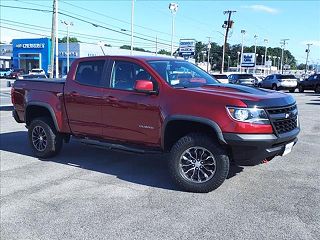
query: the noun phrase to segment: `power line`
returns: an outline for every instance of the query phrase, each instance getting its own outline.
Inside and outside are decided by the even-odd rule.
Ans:
[[[95,27],[98,27],[127,36],[131,36],[131,34],[117,30],[92,22],[88,21],[78,17],[72,16],[72,15],[61,12],[58,13],[61,15],[63,15],[74,19],[91,25]],[[1,4],[0,6],[3,7],[17,9],[30,10],[43,12],[47,12],[52,13],[53,11],[41,9],[33,8],[18,7],[14,6],[3,5]],[[151,39],[146,39],[148,38],[137,36],[133,36],[138,39],[147,41],[151,42],[156,43],[156,41]],[[170,44],[161,42],[157,42],[165,45],[170,46]]]

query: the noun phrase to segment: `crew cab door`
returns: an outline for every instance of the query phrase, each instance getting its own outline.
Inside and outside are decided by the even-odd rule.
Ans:
[[[77,67],[74,79],[67,79],[64,92],[66,110],[71,130],[75,135],[91,136],[98,137],[102,135],[102,124],[101,107],[104,101],[103,98],[103,92],[101,87],[105,84],[106,79],[105,70],[108,61],[104,60],[80,60]]]
[[[135,62],[114,59],[114,61],[110,60],[109,69],[111,73],[109,86],[103,90],[103,96],[105,100],[102,106],[103,134],[105,139],[155,146],[160,145],[160,120],[159,95],[155,94],[140,93],[134,90],[134,85],[136,80],[149,80],[153,81],[155,88],[158,88],[158,84],[145,67],[142,67],[139,63]]]

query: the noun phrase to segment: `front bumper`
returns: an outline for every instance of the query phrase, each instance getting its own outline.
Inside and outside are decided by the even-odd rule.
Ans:
[[[225,140],[230,147],[231,151],[232,159],[239,163],[260,163],[262,160],[276,156],[284,154],[285,146],[289,143],[296,143],[298,139],[297,138],[298,133],[299,135],[300,129],[296,128],[289,132],[277,135],[273,134],[247,134],[225,133],[223,135]]]

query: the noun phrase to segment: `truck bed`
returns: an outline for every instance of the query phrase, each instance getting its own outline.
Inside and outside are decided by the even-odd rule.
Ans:
[[[25,111],[28,106],[44,106],[48,108],[54,114],[56,119],[60,119],[57,122],[60,131],[68,131],[67,122],[67,118],[64,105],[64,91],[65,79],[52,79],[19,79],[15,81],[13,85],[12,98],[13,104],[18,117],[21,122],[25,122]]]

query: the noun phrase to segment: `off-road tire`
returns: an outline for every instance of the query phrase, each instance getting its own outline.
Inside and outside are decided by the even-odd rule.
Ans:
[[[186,191],[204,193],[212,191],[218,188],[224,181],[228,175],[229,169],[229,158],[227,153],[225,149],[218,143],[212,138],[207,135],[199,133],[190,133],[177,141],[172,148],[169,155],[169,171],[176,185],[180,188]],[[188,180],[184,177],[182,172],[182,168],[180,164],[180,160],[185,152],[185,151],[193,147],[198,147],[206,149],[211,153],[214,158],[215,162],[215,171],[211,178],[205,182],[195,182]]]
[[[299,91],[299,93],[303,93],[304,91],[304,89],[302,85],[299,85],[298,89]]]
[[[63,143],[63,137],[57,132],[51,119],[49,118],[43,117],[41,118],[37,118],[33,120],[32,121],[28,128],[28,135],[30,144],[33,152],[36,157],[43,158],[43,159],[53,157],[55,156],[61,151]],[[40,140],[36,143],[37,130],[41,131],[43,136],[41,139],[46,140],[45,148],[44,146],[43,149],[39,150],[39,142]]]

